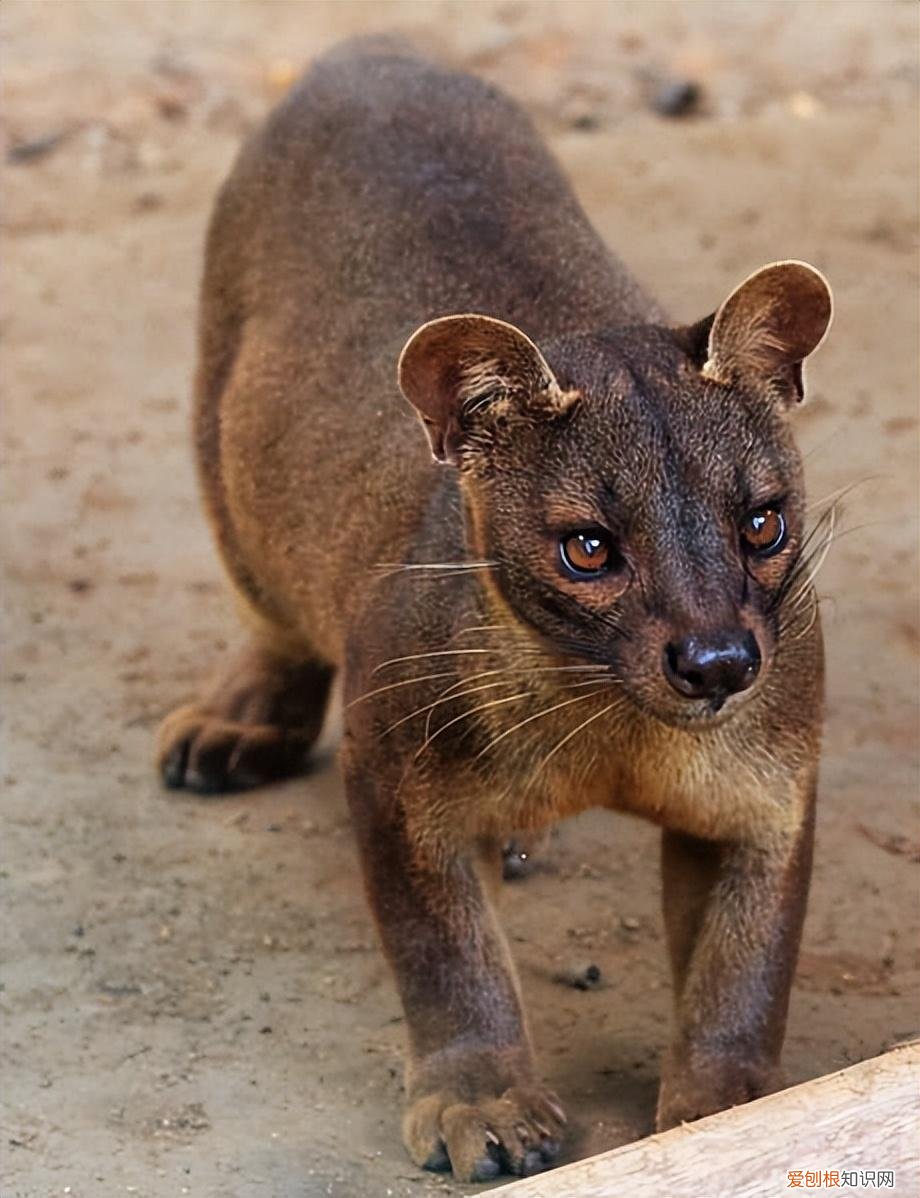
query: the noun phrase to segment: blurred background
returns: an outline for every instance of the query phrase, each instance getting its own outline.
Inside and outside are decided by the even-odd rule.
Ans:
[[[245,136],[318,52],[351,33],[402,30],[426,52],[499,83],[534,115],[602,233],[678,321],[702,318],[751,270],[776,258],[804,257],[826,272],[837,294],[837,323],[809,370],[810,401],[796,417],[815,501],[855,482],[820,584],[829,656],[828,725],[813,898],[791,1012],[785,1063],[796,1082],[875,1054],[917,1028],[918,878],[917,327],[917,5],[906,2],[588,3],[337,3],[6,0],[3,6],[2,443],[5,455],[2,906],[3,1114],[0,1171],[4,1195],[412,1195],[462,1192],[448,1179],[415,1172],[399,1145],[402,1034],[399,1007],[367,916],[328,729],[324,763],[310,778],[247,797],[205,801],[162,793],[150,767],[153,728],[239,635],[197,500],[187,427],[202,235],[214,193]],[[655,830],[594,813],[563,827],[534,877],[506,888],[506,916],[543,1066],[571,1112],[570,1160],[647,1134],[671,1003],[660,920]],[[566,982],[593,963],[602,983],[582,992]],[[830,1167],[871,1167],[852,1143]]]

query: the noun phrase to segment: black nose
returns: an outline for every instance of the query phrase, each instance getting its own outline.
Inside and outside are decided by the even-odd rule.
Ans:
[[[750,631],[737,631],[691,635],[667,645],[664,654],[664,673],[673,688],[686,698],[723,700],[729,695],[743,691],[752,685],[760,669],[761,657],[757,641]]]

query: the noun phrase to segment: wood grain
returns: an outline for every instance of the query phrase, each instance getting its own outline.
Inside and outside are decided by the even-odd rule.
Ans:
[[[841,1071],[796,1086],[751,1103],[505,1187],[508,1198],[766,1198],[781,1194],[888,1195],[916,1198],[920,1190],[920,1044],[915,1041]],[[894,1171],[894,1187],[823,1185],[823,1172],[830,1171]],[[789,1170],[822,1172],[821,1187],[790,1186]]]

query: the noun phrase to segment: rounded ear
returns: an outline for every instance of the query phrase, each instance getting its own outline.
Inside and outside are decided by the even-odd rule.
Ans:
[[[488,316],[470,314],[443,317],[422,325],[407,341],[398,363],[398,383],[403,394],[419,415],[429,437],[433,455],[439,461],[456,463],[465,437],[474,423],[487,424],[490,417],[516,408],[561,412],[572,399],[561,391],[544,357],[534,343],[515,326]]]
[[[801,364],[822,342],[831,324],[833,312],[832,293],[825,277],[809,264],[798,261],[786,261],[764,266],[749,277],[726,299],[716,313],[709,333],[707,358],[702,368],[704,374],[718,381],[728,381],[738,376],[757,377],[792,389],[797,400],[803,397]]]

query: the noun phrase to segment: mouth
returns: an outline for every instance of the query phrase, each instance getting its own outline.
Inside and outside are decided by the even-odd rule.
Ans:
[[[638,707],[645,713],[666,726],[683,731],[704,731],[722,727],[735,717],[760,688],[756,687],[737,693],[718,693],[699,699],[686,699],[671,703],[669,695],[663,695],[659,692],[653,696],[633,691],[631,696]]]

